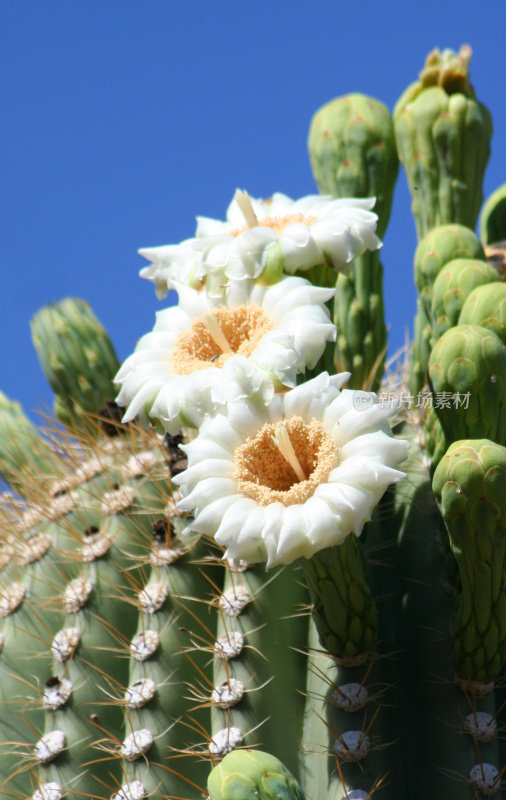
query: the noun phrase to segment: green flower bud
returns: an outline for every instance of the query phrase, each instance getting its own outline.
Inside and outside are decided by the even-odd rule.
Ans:
[[[333,656],[342,659],[359,660],[369,652],[377,640],[377,610],[369,584],[363,551],[356,536],[350,535],[337,547],[327,548],[317,553],[310,559],[301,559],[301,564],[309,590],[313,606],[312,611],[314,621],[319,635],[322,648]]]
[[[447,264],[439,273],[433,286],[431,309],[431,319],[433,331],[433,344],[447,330],[457,324],[464,301],[473,289],[484,284],[489,284],[497,281],[497,272],[485,261],[470,259],[455,259]]]
[[[429,360],[429,380],[434,398],[434,404],[445,434],[450,442],[466,438],[489,438],[500,443],[506,440],[506,347],[493,332],[479,326],[460,325],[450,329],[437,341]]]
[[[350,94],[332,100],[317,111],[312,120],[309,133],[308,146],[312,169],[320,192],[338,197],[376,197],[375,211],[378,215],[377,233],[381,237],[387,228],[394,188],[398,172],[398,162],[392,120],[389,110],[379,100],[360,94]]]
[[[419,392],[426,384],[428,360],[433,343],[433,335],[430,322],[433,284],[437,276],[446,264],[455,259],[484,259],[485,255],[482,246],[474,232],[465,226],[457,224],[450,224],[436,227],[424,236],[418,244],[415,254],[414,265],[415,283],[419,294],[415,322],[409,383],[411,390],[415,393]]]
[[[31,322],[32,338],[45,375],[55,393],[55,415],[66,425],[77,419],[84,420],[85,415],[97,413],[106,403],[114,398],[116,392],[112,381],[119,368],[119,363],[112,344],[104,328],[84,301],[68,297],[60,302],[45,307],[36,313]]]
[[[399,157],[405,169],[412,198],[412,207],[419,239],[437,225],[455,222],[474,228],[482,199],[482,179],[489,156],[492,124],[488,110],[475,99],[474,91],[469,81],[468,67],[471,55],[470,47],[463,46],[457,55],[448,49],[441,53],[437,49],[430,53],[417,83],[411,85],[401,97],[394,108],[394,125]]]
[[[489,440],[459,440],[450,446],[434,474],[433,490],[446,524],[452,549],[459,571],[459,588],[455,597],[452,638],[452,661],[461,678],[479,681],[491,681],[502,673],[506,656],[506,448]]]
[[[496,281],[478,287],[468,295],[462,307],[458,322],[459,325],[478,325],[493,331],[506,345],[506,283]]]
[[[228,753],[209,775],[207,787],[211,800],[305,800],[304,795],[297,781],[278,759],[262,751],[254,750],[238,749]]]
[[[414,261],[415,281],[418,292],[422,293],[426,287],[431,288],[438,274],[445,265],[454,259],[477,259],[482,260],[486,257],[483,248],[476,234],[468,227],[457,224],[449,224],[436,227],[423,237],[416,248]]]
[[[489,245],[506,240],[506,184],[503,184],[491,194],[485,203],[481,212],[479,222],[480,238],[485,245]]]

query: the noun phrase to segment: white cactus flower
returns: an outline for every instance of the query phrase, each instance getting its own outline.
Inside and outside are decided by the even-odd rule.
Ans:
[[[253,199],[246,192],[238,190],[228,208],[225,221],[204,217],[197,217],[196,236],[179,244],[141,249],[139,253],[153,262],[139,274],[155,282],[158,297],[163,297],[170,288],[177,288],[182,283],[198,288],[205,284],[207,293],[216,298],[224,298],[230,280],[258,279],[265,270],[291,274],[324,264],[338,271],[347,272],[353,260],[367,249],[375,250],[382,246],[375,232],[378,217],[371,211],[375,203],[375,198],[347,198],[335,199],[328,195],[311,195],[295,200],[277,192],[268,200]]]
[[[407,456],[407,442],[393,438],[387,419],[395,410],[392,405],[380,405],[373,394],[341,389],[350,373],[333,376],[324,373],[284,394],[276,394],[268,407],[255,397],[230,402],[225,413],[205,420],[196,438],[184,448],[188,456],[188,469],[176,477],[184,497],[178,507],[195,514],[190,528],[211,537],[226,548],[225,557],[252,562],[266,562],[268,568],[281,563],[289,563],[299,557],[310,557],[321,549],[342,543],[349,534],[358,535],[389,484],[401,480],[405,475],[396,468]]]
[[[333,289],[315,287],[303,278],[287,277],[270,287],[241,282],[241,302],[232,302],[232,292],[226,305],[218,305],[204,292],[198,292],[188,287],[180,287],[180,304],[157,313],[154,330],[141,338],[134,353],[124,362],[115,378],[122,387],[116,402],[121,406],[127,406],[125,422],[140,414],[142,420],[157,419],[170,434],[188,425],[198,426],[206,413],[213,413],[234,398],[262,389],[267,401],[274,391],[273,383],[279,387],[294,386],[298,373],[315,366],[325,347],[326,342],[335,339],[336,331],[325,304],[335,294]]]
[[[155,285],[156,294],[159,299],[163,299],[170,289],[176,289],[181,285],[190,285],[192,275],[196,270],[201,260],[200,253],[193,246],[193,239],[189,239],[175,245],[166,245],[158,247],[141,248],[137,252],[152,263],[140,270],[140,276],[152,281]]]

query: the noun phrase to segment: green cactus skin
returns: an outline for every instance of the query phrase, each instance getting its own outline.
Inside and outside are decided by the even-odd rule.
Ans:
[[[295,779],[280,760],[263,751],[246,749],[234,751],[226,755],[219,765],[214,768],[208,778],[208,789],[210,800],[278,800],[305,800],[303,792]]]
[[[60,438],[58,459],[47,441],[45,458],[40,458],[44,440],[39,436],[35,439],[27,419],[21,414],[17,403],[5,403],[3,411],[3,426],[12,433],[6,457],[9,472],[13,464],[20,463],[18,478],[11,481],[19,499],[12,495],[8,503],[0,537],[4,555],[2,584],[5,588],[3,630],[4,640],[0,655],[1,699],[10,710],[9,718],[12,728],[18,731],[14,746],[1,743],[2,761],[2,777],[12,772],[8,763],[22,767],[25,774],[30,764],[30,747],[23,747],[27,737],[44,733],[43,695],[45,682],[55,673],[51,671],[51,639],[60,626],[62,598],[69,582],[79,575],[78,555],[84,542],[86,531],[96,527],[99,515],[91,506],[90,490],[86,478],[90,473],[91,462],[87,462],[80,475],[76,471],[76,444],[66,452],[66,465],[61,456],[61,450],[70,444]],[[25,466],[30,453],[26,445],[32,439],[34,443],[34,462],[38,466],[45,462],[48,466],[46,473],[31,473]],[[10,608],[8,586],[22,587],[22,600],[18,606]],[[30,687],[31,701],[22,703],[23,682]],[[19,776],[14,783],[26,787],[26,780]],[[93,473],[100,472],[99,460],[95,459]],[[106,487],[102,482],[99,490],[103,493]],[[15,436],[17,426],[20,430],[20,437]],[[62,466],[66,469],[66,478],[62,473]]]
[[[492,245],[506,240],[506,184],[503,184],[492,193],[487,199],[480,214],[479,225],[480,237],[484,245]]]
[[[458,55],[445,51],[432,51],[418,82],[410,86],[397,102],[393,113],[395,133],[399,158],[405,169],[412,198],[412,209],[419,239],[436,226],[451,223],[459,223],[474,229],[482,200],[482,180],[489,156],[492,124],[488,110],[477,100],[468,79],[469,48],[463,47]]]
[[[150,554],[151,570],[138,594],[139,616],[135,635],[129,643],[130,663],[127,686],[122,687],[124,722],[123,729],[127,737],[134,738],[142,731],[150,735],[152,742],[147,753],[133,761],[122,760],[122,782],[141,781],[147,795],[154,793],[162,786],[169,795],[182,796],[193,793],[204,786],[209,767],[204,758],[206,743],[201,732],[209,727],[208,709],[197,709],[194,695],[196,683],[209,658],[203,651],[189,653],[191,642],[190,626],[195,627],[197,598],[205,598],[210,591],[209,577],[217,571],[206,567],[207,548],[200,542],[182,542],[174,533],[183,529],[185,522],[174,516],[170,524],[174,529],[168,542],[163,538],[157,541]],[[131,645],[149,640],[158,640],[157,648],[146,657],[141,647],[135,648]],[[157,532],[167,530],[166,520],[161,517],[155,525]]]
[[[211,721],[215,744],[222,740],[227,730],[240,730],[244,746],[260,746],[278,755],[294,774],[298,775],[298,752],[293,743],[301,738],[304,698],[295,688],[303,686],[306,665],[302,652],[306,642],[307,614],[300,613],[307,600],[307,594],[298,567],[291,565],[266,576],[264,567],[227,563],[222,593],[218,600],[218,617],[214,664]],[[290,710],[290,734],[286,729],[286,717],[280,714],[273,714],[273,710],[278,704]],[[269,614],[271,607],[276,609],[275,615]]]
[[[433,286],[431,309],[432,340],[433,344],[451,327],[455,326],[458,322],[460,313],[465,300],[472,290],[479,286],[489,283],[497,283],[497,272],[485,261],[480,261],[472,259],[456,259],[448,263],[439,273]]]
[[[506,448],[487,439],[453,442],[435,472],[433,484],[434,493],[443,515],[453,551],[459,570],[460,582],[454,609],[452,641],[452,659],[458,674],[464,680],[484,682],[495,681],[503,672],[506,656]]]
[[[378,235],[382,237],[387,227],[398,169],[398,161],[395,146],[392,119],[388,109],[379,101],[361,94],[350,94],[331,101],[318,110],[312,120],[309,133],[308,146],[314,177],[320,192],[338,197],[376,197],[375,212],[378,216]],[[351,371],[351,387],[377,390],[383,370],[386,342],[382,288],[383,270],[377,251],[365,253],[355,260],[349,275],[338,275],[334,305],[334,321],[339,331],[335,354],[336,371]]]
[[[351,276],[337,276],[333,319],[338,331],[335,348],[334,365],[336,371],[351,371],[351,376],[348,387],[377,391],[383,373],[386,351],[386,327],[384,321],[383,297],[375,284],[382,284],[383,269],[377,254],[368,252],[354,260]]]
[[[434,400],[434,405],[448,442],[464,438],[489,438],[500,443],[505,442],[506,428],[505,382],[506,378],[506,347],[491,330],[472,325],[460,325],[448,330],[438,341],[431,354],[429,364],[429,378]]]
[[[414,325],[414,334],[411,358],[409,385],[412,392],[416,394],[423,389],[427,381],[427,367],[433,335],[431,325],[431,311],[433,295],[433,285],[438,275],[447,263],[456,259],[472,259],[483,260],[485,256],[482,246],[474,232],[465,226],[457,224],[449,224],[436,227],[427,233],[420,241],[415,252],[414,263],[415,284],[418,291],[417,308]]]
[[[66,477],[60,476],[54,487],[59,493],[72,487],[70,496],[64,493],[56,497],[62,507],[71,499],[70,509],[57,515],[53,498],[37,513],[32,506],[20,520],[26,529],[27,519],[40,520],[34,529],[46,544],[46,550],[24,569],[22,579],[26,600],[3,620],[2,678],[10,679],[2,698],[11,712],[8,718],[18,720],[15,748],[3,743],[2,752],[14,750],[14,756],[29,752],[38,738],[60,730],[65,736],[65,751],[53,761],[39,765],[25,756],[23,771],[11,781],[9,777],[16,765],[8,766],[9,755],[3,756],[1,774],[10,793],[14,788],[27,796],[38,786],[53,780],[69,790],[77,784],[84,795],[99,796],[102,786],[116,787],[123,771],[118,755],[122,738],[123,704],[118,697],[119,688],[128,686],[128,645],[137,624],[137,614],[131,602],[132,589],[142,590],[142,577],[152,545],[152,525],[167,513],[167,469],[165,456],[155,436],[136,433],[114,442],[101,452],[95,446],[77,472],[75,452]],[[62,648],[54,648],[59,631],[79,630],[79,642],[70,660],[62,660]],[[43,710],[43,693],[55,695],[60,681],[70,681],[73,690],[66,703]],[[19,699],[23,680],[31,686],[36,725]],[[6,587],[14,583],[11,577],[21,568],[17,552],[4,571]],[[199,578],[201,591],[204,580],[199,570],[191,569],[192,580]],[[191,594],[194,586],[185,581],[180,593]],[[169,629],[170,614],[166,614],[161,628]],[[14,661],[18,676],[12,687]],[[180,633],[175,653],[182,651]],[[117,653],[113,674],[110,662]],[[102,740],[97,751],[95,741]],[[51,666],[51,649],[55,658]],[[202,767],[202,784],[206,773]],[[178,685],[177,696],[183,695]]]
[[[506,283],[496,282],[478,287],[468,295],[462,307],[458,321],[458,325],[478,325],[492,331],[506,345]]]
[[[0,614],[0,701],[2,724],[0,748],[1,777],[14,776],[9,785],[13,791],[22,791],[26,786],[26,778],[16,774],[20,766],[27,767],[28,752],[20,746],[32,733],[43,731],[44,715],[41,703],[44,684],[50,674],[48,648],[45,640],[57,626],[53,621],[54,613],[50,605],[55,589],[56,561],[52,550],[48,549],[49,537],[46,531],[35,534],[29,542],[18,534],[15,512],[2,518],[2,531],[9,530],[11,535],[4,543],[2,550],[1,590],[0,595],[2,610]],[[35,604],[31,599],[34,595],[38,599]],[[47,528],[55,528],[50,522]]]
[[[352,791],[374,792],[385,776],[384,749],[392,742],[387,715],[382,707],[386,691],[381,661],[378,657],[378,613],[371,591],[366,559],[382,539],[376,530],[378,522],[375,518],[366,525],[359,540],[351,534],[341,546],[322,551],[303,565],[313,604],[309,635],[304,730],[301,759],[301,783],[310,800],[325,797],[331,800],[340,800]]]
[[[55,416],[63,423],[70,424],[74,421],[82,427],[88,414],[98,412],[106,401],[114,399],[116,392],[112,381],[120,366],[112,344],[104,328],[84,301],[72,297],[59,302],[43,308],[31,320],[32,338],[45,375],[55,394]]]
[[[6,482],[19,494],[26,486],[35,483],[30,478],[34,470],[41,476],[51,476],[57,468],[58,460],[48,449],[47,440],[43,438],[37,428],[25,415],[19,403],[12,401],[0,392],[0,477]]]
[[[355,666],[345,666],[321,649],[318,631],[311,619],[308,641],[308,654],[305,713],[301,755],[301,784],[309,800],[325,797],[329,800],[340,800],[352,791],[373,792],[380,784],[386,773],[383,751],[393,740],[385,724],[386,718],[382,705],[387,689],[381,682],[379,664],[373,657]]]
[[[50,319],[56,320],[61,339],[56,346],[51,335],[38,341],[42,349],[50,342],[60,354],[60,365],[67,377],[60,396],[60,407],[71,408],[74,427],[68,432],[54,430],[46,441],[13,402],[2,401],[0,422],[11,438],[0,449],[2,471],[22,500],[9,495],[2,511],[2,594],[1,611],[2,645],[0,656],[2,710],[8,709],[10,725],[1,735],[0,796],[29,798],[40,788],[54,783],[63,790],[91,797],[110,797],[126,786],[139,787],[138,775],[146,791],[155,791],[162,782],[174,795],[204,786],[208,769],[202,757],[197,767],[186,756],[176,760],[177,750],[206,740],[201,731],[209,727],[208,714],[203,727],[195,712],[196,730],[181,726],[191,707],[188,687],[193,665],[208,659],[203,653],[188,661],[183,652],[191,645],[186,632],[196,615],[187,609],[192,597],[201,598],[210,585],[207,564],[187,566],[189,541],[178,547],[177,533],[185,523],[175,512],[168,467],[177,459],[172,440],[168,452],[154,433],[115,423],[113,407],[111,419],[85,416],[82,408],[75,409],[63,392],[74,385],[73,359],[76,329],[86,335],[86,352],[106,359],[99,376],[107,376],[112,345],[104,344],[106,335],[87,306],[66,300],[58,307],[52,305]],[[156,657],[140,662],[130,644],[138,625],[144,633],[149,623],[161,635]],[[125,701],[128,689],[147,669],[155,677],[155,695],[140,710]],[[154,736],[148,755],[137,760],[127,737],[138,720],[144,720],[143,732]],[[157,608],[150,608],[153,585],[162,570],[168,596]],[[157,540],[161,520],[172,534],[170,553],[179,556],[171,567],[164,544]],[[94,406],[103,404],[111,385],[109,380],[91,393]],[[52,737],[63,751],[50,754]],[[33,453],[37,472],[28,466]],[[36,320],[48,320],[42,312]]]

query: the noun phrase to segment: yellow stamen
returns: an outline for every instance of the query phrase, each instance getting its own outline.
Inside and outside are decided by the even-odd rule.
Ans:
[[[294,479],[295,475],[294,471],[278,447],[274,434],[281,423],[267,423],[261,427],[253,438],[249,438],[236,449],[234,456],[234,474],[239,492],[264,506],[279,502],[286,506],[305,503],[315,492],[319,485],[326,482],[329,475],[339,462],[339,455],[332,437],[322,424],[315,419],[308,422],[295,415],[283,420],[282,424],[288,433],[289,439],[296,453],[298,461],[307,478],[303,480]]]
[[[225,353],[211,335],[209,328],[201,316],[194,318],[189,329],[181,332],[177,338],[171,356],[171,367],[176,374],[186,375],[205,368],[222,368],[228,359],[235,353],[248,359],[267,332],[274,328],[273,323],[257,304],[249,303],[242,306],[214,308],[210,315],[217,321],[219,330],[230,347]]]
[[[255,221],[242,228],[235,229],[228,232],[229,236],[239,236],[249,229],[254,226],[265,227],[271,228],[279,236],[289,224],[300,223],[309,227],[317,221],[317,217],[311,216],[306,216],[301,213],[295,213],[280,217],[265,216],[258,220],[255,215]]]
[[[232,353],[234,352],[218,323],[216,318],[211,312],[207,312],[203,315],[202,320],[213,340],[223,353]]]
[[[294,471],[299,481],[305,481],[307,478],[298,459],[289,436],[289,434],[284,424],[280,424],[276,428],[274,435],[271,436],[272,440],[279,450],[282,455]]]
[[[234,198],[235,201],[239,207],[247,224],[248,228],[258,227],[259,222],[253,208],[250,196],[246,191],[240,190],[236,190]]]

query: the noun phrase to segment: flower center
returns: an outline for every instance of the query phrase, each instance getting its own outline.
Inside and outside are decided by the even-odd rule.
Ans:
[[[279,502],[286,506],[304,502],[313,495],[318,485],[326,481],[330,473],[338,464],[338,455],[334,441],[321,422],[314,419],[308,422],[298,416],[293,416],[279,423],[267,423],[261,427],[254,438],[249,438],[235,451],[234,462],[234,472],[239,491],[262,505]]]
[[[221,307],[206,313],[203,317],[194,319],[189,329],[183,332],[177,337],[172,354],[172,367],[176,374],[184,375],[209,367],[222,367],[230,355],[238,354],[248,358],[258,345],[261,339],[274,326],[258,304],[249,304],[230,308]]]
[[[254,227],[270,227],[278,236],[289,224],[296,223],[302,223],[309,227],[318,220],[316,216],[306,216],[300,212],[287,215],[283,217],[274,217],[268,216],[258,219],[255,213],[248,192],[237,190],[234,198],[242,213],[247,224],[242,228],[235,229],[229,232],[229,235],[236,237],[248,230]]]

